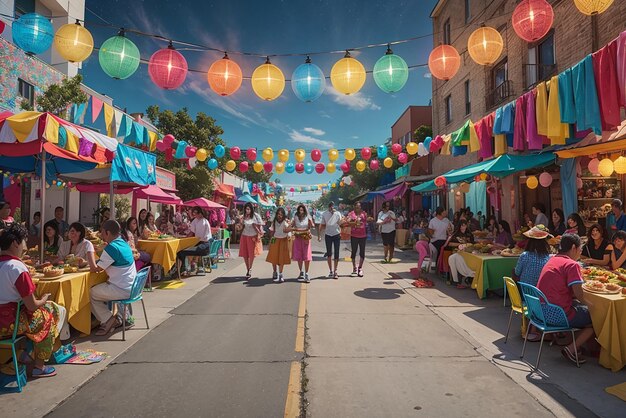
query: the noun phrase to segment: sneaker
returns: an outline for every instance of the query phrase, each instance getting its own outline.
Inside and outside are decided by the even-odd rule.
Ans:
[[[305,274],[304,271],[300,271],[300,273],[298,277],[298,280],[303,279]]]
[[[338,275],[336,271],[333,273],[333,279],[338,279],[339,276]]]
[[[283,283],[284,281],[283,275],[281,272],[278,276],[278,279],[280,283]]]
[[[279,277],[281,276],[276,275],[275,279],[274,277],[272,281],[275,283],[280,283],[280,279]]]
[[[360,269],[358,271],[358,277],[362,277],[364,276],[363,271],[364,270]]]
[[[357,269],[354,269],[350,275],[352,277],[356,277],[358,273],[357,274]]]
[[[327,277],[330,278],[334,278],[334,274],[332,270],[331,270],[328,275]]]
[[[274,270],[272,277],[273,279],[277,279],[278,277],[278,273],[275,271]]]
[[[310,283],[310,280],[308,272],[307,274],[306,272],[304,276],[304,280],[306,283]]]
[[[205,274],[205,269],[201,267],[197,269],[196,274]]]

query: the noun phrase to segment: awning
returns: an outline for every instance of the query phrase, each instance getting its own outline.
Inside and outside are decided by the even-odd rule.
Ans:
[[[386,200],[392,199],[397,196],[401,196],[405,193],[408,188],[407,183],[401,183],[403,184],[396,185],[392,187],[379,190],[371,192],[368,192],[367,196],[364,200],[364,202],[368,202],[374,199],[379,196],[384,198]]]
[[[244,194],[243,194],[235,201],[238,203],[251,203],[256,204],[257,202],[253,197],[246,193]]]
[[[191,207],[198,206],[204,209],[226,209],[226,207],[218,203],[209,200],[205,198],[199,197],[201,198],[196,198],[183,203],[184,206],[187,206]]]
[[[220,183],[216,184],[217,188],[213,191],[216,193],[219,193],[227,197],[234,198],[236,195],[234,186],[222,183]]]
[[[151,202],[167,204],[176,205],[182,205],[182,200],[178,197],[168,193],[163,190],[155,185],[149,185],[148,187],[142,188],[134,188],[134,198],[145,199],[150,199]]]
[[[586,137],[575,145],[555,152],[561,158],[571,158],[583,156],[587,156],[599,153],[609,153],[621,151],[626,149],[626,120],[624,120],[617,130],[609,135],[606,133],[602,136],[598,136],[591,134]]]

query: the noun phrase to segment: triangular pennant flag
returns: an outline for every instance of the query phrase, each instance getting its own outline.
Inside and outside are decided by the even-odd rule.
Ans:
[[[59,136],[59,128],[60,126],[57,120],[49,116],[46,120],[45,130],[44,131],[43,136],[46,141],[51,143],[58,144]]]
[[[11,128],[18,142],[24,143],[25,142],[30,142],[36,140],[38,136],[38,126],[39,118],[42,114],[39,112],[28,111],[30,112],[23,112],[9,117],[6,120]]]
[[[87,108],[87,103],[81,103],[76,105],[74,105],[74,110],[75,110],[73,119],[73,123],[76,124],[80,125],[84,123],[84,118],[85,112]]]
[[[152,131],[148,131],[148,133],[150,140],[149,145],[149,149],[150,151],[154,151],[156,148],[156,143],[158,140],[158,135],[157,133]]]
[[[92,114],[92,119],[91,121],[92,123],[96,121],[102,110],[104,104],[103,101],[98,98],[94,96],[93,95],[91,100]]]
[[[120,134],[119,134],[123,118],[124,118],[124,114],[121,110],[115,109],[114,110],[114,127],[115,131],[113,137],[120,137]]]
[[[104,111],[105,125],[107,133],[107,136],[115,138],[116,136],[114,130],[114,122],[113,120],[114,116],[114,112],[113,107],[109,105],[105,102],[103,106],[104,107]]]
[[[124,114],[123,113],[122,123],[121,121],[120,127],[118,131],[117,136],[125,139],[125,138],[129,136],[131,132],[133,119],[128,115]],[[123,142],[126,143],[126,141]]]

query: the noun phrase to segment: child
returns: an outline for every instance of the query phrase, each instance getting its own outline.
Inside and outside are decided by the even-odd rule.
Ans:
[[[284,282],[283,273],[284,265],[289,265],[291,261],[289,253],[288,236],[289,221],[287,221],[285,211],[283,208],[278,208],[269,229],[271,237],[268,254],[266,260],[272,264],[273,270],[273,282],[278,283]]]

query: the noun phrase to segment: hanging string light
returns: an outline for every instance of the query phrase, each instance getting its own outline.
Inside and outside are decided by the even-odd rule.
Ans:
[[[241,86],[243,77],[241,69],[237,63],[229,59],[228,55],[225,53],[224,57],[211,65],[207,73],[207,80],[212,90],[221,96],[228,96],[236,92]]]
[[[373,77],[375,82],[380,89],[387,93],[393,93],[402,89],[408,80],[408,66],[405,61],[399,56],[394,54],[389,45],[385,55],[378,59],[373,70]]]
[[[514,10],[512,16],[512,26],[519,37],[529,42],[534,42],[544,37],[548,32],[552,26],[554,18],[554,13],[551,5],[545,0],[522,0]]]
[[[460,68],[461,61],[459,53],[453,46],[444,44],[435,48],[430,54],[428,64],[430,71],[433,77],[443,80],[448,80],[455,76]]]
[[[468,52],[472,59],[479,65],[490,65],[496,62],[500,56],[503,49],[503,38],[497,30],[491,27],[482,26],[473,32],[468,39],[468,45],[467,43]]]
[[[297,67],[293,73],[291,79],[291,84],[294,94],[301,100],[305,102],[311,102],[319,98],[323,93],[325,89],[326,83],[324,75],[321,69],[316,65],[311,63],[311,59],[307,56],[305,63]]]
[[[12,25],[12,32],[13,42],[20,48],[29,54],[40,54],[49,49],[53,41],[54,33],[54,29],[49,19],[37,13],[28,13],[19,17]]]
[[[270,101],[274,100],[282,94],[285,86],[285,78],[281,70],[270,62],[269,57],[267,57],[266,62],[263,64],[257,67],[253,73],[251,80],[253,90],[257,96],[263,100]]]
[[[73,24],[66,24],[60,27],[54,37],[54,44],[55,48],[61,57],[71,62],[82,62],[90,56],[93,50],[94,44],[93,38],[90,32],[80,24],[79,19]]]
[[[126,37],[123,28],[117,35],[106,40],[99,49],[99,62],[101,67],[106,74],[115,79],[125,79],[131,76],[137,70],[140,63],[140,53],[136,45]]]
[[[331,70],[331,82],[334,88],[341,93],[348,95],[357,93],[364,85],[366,78],[366,74],[364,66],[357,60],[351,57],[349,51],[346,51],[345,56],[334,64]]]
[[[181,86],[185,80],[188,70],[187,62],[183,55],[176,51],[170,41],[168,47],[156,51],[151,57],[148,64],[148,72],[154,84],[163,89],[175,89]]]
[[[575,5],[581,13],[588,15],[600,14],[604,12],[613,4],[614,0],[574,0]]]

